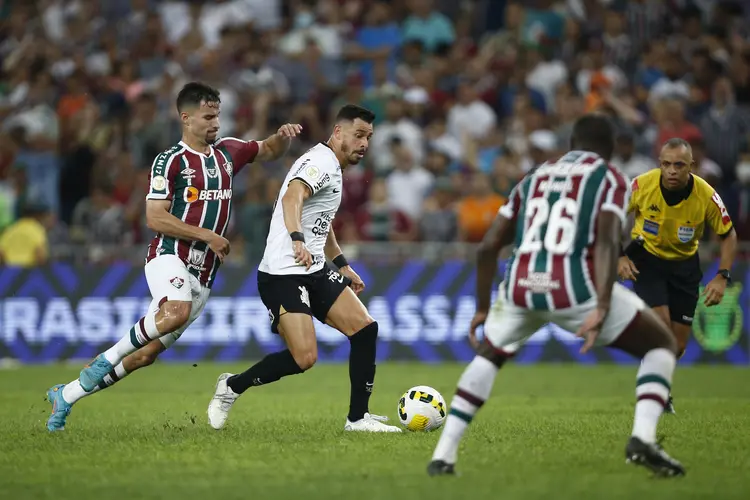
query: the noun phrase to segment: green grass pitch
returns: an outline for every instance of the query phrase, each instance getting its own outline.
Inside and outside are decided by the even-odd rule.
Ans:
[[[43,425],[50,409],[43,396],[48,386],[73,379],[78,370],[65,365],[0,370],[0,497],[11,499],[257,499],[457,499],[461,497],[488,499],[748,499],[750,489],[750,370],[716,366],[678,367],[674,388],[678,415],[664,417],[659,433],[666,435],[665,448],[687,466],[688,476],[677,480],[653,479],[645,470],[624,464],[624,447],[632,425],[635,367],[558,365],[510,366],[500,373],[492,398],[474,421],[460,450],[459,477],[429,478],[424,471],[439,434],[353,435],[342,431],[348,403],[348,377],[346,365],[319,365],[308,373],[248,391],[236,404],[226,428],[218,432],[208,427],[205,411],[218,374],[243,367],[202,363],[197,366],[158,364],[135,374],[113,388],[82,401],[74,408],[65,431],[50,436]],[[380,364],[371,409],[395,419],[398,399],[409,386],[424,384],[436,387],[449,403],[462,365]]]

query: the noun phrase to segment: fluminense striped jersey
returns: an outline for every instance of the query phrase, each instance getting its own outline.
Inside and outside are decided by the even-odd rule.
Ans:
[[[504,286],[506,301],[521,307],[536,310],[551,310],[564,309],[583,303],[596,296],[593,260],[593,249],[596,242],[597,218],[601,211],[615,212],[625,224],[629,193],[629,181],[625,175],[594,153],[573,150],[556,161],[544,164],[524,178],[513,190],[508,203],[500,209],[500,215],[517,221],[513,255],[507,265]]]
[[[170,213],[189,225],[205,228],[224,236],[228,226],[232,202],[232,177],[247,164],[253,162],[260,148],[257,142],[230,138],[222,138],[212,145],[209,156],[189,148],[183,141],[156,157],[151,168],[147,200],[171,200]],[[211,287],[221,262],[205,242],[181,240],[164,234],[156,234],[148,248],[147,262],[162,254],[176,254],[186,265],[189,271],[207,287]]]

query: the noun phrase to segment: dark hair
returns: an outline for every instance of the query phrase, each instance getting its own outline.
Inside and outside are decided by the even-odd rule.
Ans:
[[[615,130],[611,121],[607,116],[594,114],[589,114],[583,116],[576,121],[573,128],[571,139],[571,148],[575,150],[581,150],[590,151],[598,154],[603,158],[609,162],[613,154],[615,143]]]
[[[690,143],[686,140],[678,137],[674,137],[669,139],[663,144],[662,148],[675,149],[683,147],[687,149],[690,152],[692,152],[692,147]]]
[[[185,84],[178,94],[176,101],[177,110],[180,112],[186,107],[191,106],[199,107],[202,101],[220,103],[220,95],[219,91],[205,84],[198,82],[190,82]]]
[[[360,119],[371,125],[375,119],[375,115],[372,111],[360,106],[352,104],[345,104],[339,111],[336,116],[336,123],[343,121],[353,121],[356,119]]]

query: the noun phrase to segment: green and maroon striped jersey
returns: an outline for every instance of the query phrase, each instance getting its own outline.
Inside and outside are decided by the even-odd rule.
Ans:
[[[507,301],[521,307],[536,310],[553,310],[569,308],[587,301],[596,295],[593,259],[593,249],[596,242],[598,214],[604,211],[615,212],[625,224],[629,193],[629,181],[625,175],[594,153],[573,150],[554,162],[545,163],[527,176],[513,189],[508,203],[500,209],[500,215],[516,221],[516,229],[513,255],[507,265],[504,283]]]
[[[232,202],[232,177],[243,167],[254,160],[260,147],[256,141],[245,141],[228,137],[219,140],[211,146],[210,154],[206,155],[191,149],[182,141],[156,157],[151,168],[147,200],[171,200],[170,213],[187,224],[208,229],[224,237],[229,222]],[[211,287],[220,263],[216,255],[205,242],[184,240],[163,234],[157,234],[148,246],[147,262],[162,254],[176,254],[186,265],[189,271],[206,286]]]

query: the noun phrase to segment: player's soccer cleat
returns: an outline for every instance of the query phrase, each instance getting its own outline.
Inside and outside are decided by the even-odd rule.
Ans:
[[[427,471],[428,475],[432,476],[447,475],[455,475],[455,468],[454,464],[450,464],[444,461],[440,460],[433,460],[428,466]]]
[[[369,417],[372,419],[382,423],[385,423],[389,421],[389,417],[385,416],[377,415],[369,413]]]
[[[227,379],[234,374],[229,373],[224,373],[219,376],[215,389],[215,392],[209,404],[207,411],[209,423],[213,428],[219,430],[224,426],[227,420],[229,411],[234,403],[240,395],[234,392],[227,384]]]
[[[643,442],[639,438],[632,436],[629,441],[626,448],[626,463],[631,463],[643,466],[647,468],[657,475],[663,477],[685,476],[685,470],[681,463],[671,457],[663,450],[659,444],[654,443],[652,444]]]
[[[72,406],[63,399],[62,395],[65,385],[61,384],[58,384],[49,389],[47,393],[47,400],[52,403],[52,413],[47,421],[47,429],[51,432],[60,431],[64,430],[67,417],[70,413]]]
[[[672,396],[670,395],[666,404],[664,412],[668,414],[672,414],[672,415],[676,414]]]
[[[79,382],[84,391],[91,392],[98,384],[102,382],[106,375],[110,373],[113,369],[113,365],[105,358],[103,354],[100,354],[88,365],[83,368],[79,375]]]
[[[393,433],[398,432],[402,432],[401,428],[384,424],[384,419],[388,419],[385,417],[372,415],[366,412],[364,418],[354,422],[352,422],[347,419],[344,429],[346,431],[373,432],[388,432]]]

